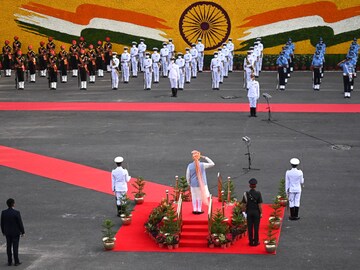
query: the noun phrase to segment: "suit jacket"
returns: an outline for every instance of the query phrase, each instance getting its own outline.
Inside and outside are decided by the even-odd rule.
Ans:
[[[1,230],[4,235],[9,236],[17,236],[25,233],[23,223],[21,217],[20,212],[12,208],[8,208],[7,210],[3,210],[1,214]]]

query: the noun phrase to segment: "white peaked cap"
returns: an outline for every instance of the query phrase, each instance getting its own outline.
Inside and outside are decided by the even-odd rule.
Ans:
[[[293,158],[290,160],[290,164],[295,165],[299,165],[300,164],[300,160],[296,158]]]
[[[119,156],[115,158],[114,161],[115,163],[119,163],[123,162],[124,158],[120,156]]]

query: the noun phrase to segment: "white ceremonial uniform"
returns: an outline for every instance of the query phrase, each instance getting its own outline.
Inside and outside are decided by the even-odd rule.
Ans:
[[[220,74],[221,62],[218,57],[214,57],[211,61],[210,67],[212,74],[212,88],[218,90],[219,88],[220,78]]]
[[[137,77],[138,69],[138,47],[137,49],[136,45],[133,45],[130,50],[131,59],[132,71],[132,75],[133,77]]]
[[[219,50],[218,53],[218,57],[220,61],[220,83],[223,83],[224,73],[224,60],[225,56],[222,52],[222,50]]]
[[[138,43],[138,51],[139,59],[140,69],[143,73],[144,69],[143,63],[145,56],[145,52],[147,48],[147,46],[142,40],[139,45]]]
[[[244,88],[248,88],[247,84],[251,79],[251,74],[254,67],[254,59],[249,53],[244,59],[243,67],[244,69]]]
[[[130,60],[131,62],[130,54],[126,51],[122,53],[121,57],[121,61],[122,77],[124,82],[129,82],[130,70]]]
[[[256,108],[257,102],[260,96],[260,89],[259,82],[258,82],[254,80],[250,80],[249,82],[248,80],[248,91],[247,96],[249,101],[250,107],[251,108]]]
[[[254,62],[255,60],[254,65],[254,74],[257,78],[259,76],[260,66],[260,51],[258,45],[255,45],[254,48],[253,52]]]
[[[229,59],[229,49],[228,51],[227,47],[223,47],[222,50],[223,55],[224,53],[224,77],[226,78],[228,77],[229,65],[228,63]]]
[[[258,68],[261,73],[262,67],[263,55],[263,51],[264,47],[262,43],[260,41],[258,44],[259,55],[259,59],[258,63],[259,67]]]
[[[169,50],[167,46],[168,45],[164,45],[162,49],[160,49],[161,62],[162,68],[162,73],[163,77],[167,77],[168,65],[169,62],[168,61]]]
[[[152,59],[148,58],[150,57],[145,57],[144,62],[144,89],[149,90],[151,89],[152,77],[153,64]]]
[[[179,67],[180,76],[179,83],[179,89],[183,90],[184,89],[185,75],[185,60],[182,58],[178,58],[178,60],[177,58],[175,62]]]
[[[228,69],[231,73],[233,70],[233,65],[234,49],[234,44],[230,41],[228,41],[226,47],[227,45],[227,47],[229,51],[229,56],[228,67],[229,67]]]
[[[198,52],[198,56],[197,60],[198,64],[198,69],[201,73],[203,71],[204,57],[204,44],[203,44],[200,42],[199,41],[196,45],[196,49]]]
[[[190,53],[191,52],[186,52],[184,56],[185,64],[185,81],[188,83],[190,83],[191,79],[191,67],[192,57]]]
[[[113,89],[117,89],[118,88],[119,80],[118,69],[120,61],[119,60],[117,57],[113,57],[110,61],[111,76],[112,80],[112,87]]]
[[[196,47],[192,47],[190,50],[190,53],[192,57],[191,64],[192,77],[195,78],[197,77],[197,66],[198,50],[197,52]]]
[[[175,45],[171,42],[170,41],[167,45],[168,51],[167,63],[170,63],[171,58],[174,57],[175,47]]]
[[[296,168],[292,168],[291,170],[287,170],[286,172],[285,179],[285,189],[288,195],[289,205],[290,209],[292,207],[299,207],[300,205],[301,192],[302,190],[301,185],[305,184],[304,183],[304,179],[302,171]]]
[[[154,83],[158,83],[159,82],[160,66],[160,55],[156,50],[152,55],[151,57],[153,66]]]
[[[120,166],[113,170],[112,171],[111,175],[112,181],[112,190],[115,194],[117,201],[117,206],[121,205],[121,198],[123,195],[127,193],[128,189],[127,183],[129,182],[131,178],[128,173],[128,171]]]
[[[172,88],[178,88],[178,83],[180,78],[180,74],[179,67],[178,65],[174,63],[170,63],[168,67],[168,77],[170,81],[171,87]]]

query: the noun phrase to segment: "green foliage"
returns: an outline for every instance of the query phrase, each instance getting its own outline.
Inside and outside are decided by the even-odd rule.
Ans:
[[[115,225],[112,220],[108,219],[105,219],[103,222],[102,226],[103,228],[102,233],[103,231],[103,237],[106,237],[110,239],[113,239],[116,233],[111,229],[115,226],[113,225]]]
[[[152,210],[147,221],[144,225],[145,226],[145,230],[150,233],[156,238],[160,231],[160,224],[164,217],[167,212],[167,210],[170,206],[166,203],[166,200],[162,200],[160,204]]]
[[[132,209],[130,207],[130,200],[126,193],[120,198],[121,204],[121,209],[120,213],[121,217],[129,217],[132,211]]]
[[[221,210],[219,209],[218,208],[212,218],[211,229],[210,227],[211,234],[216,234],[218,235],[223,234],[225,235],[229,230],[229,226],[227,222],[226,222]]]
[[[132,185],[132,186],[137,190],[131,193],[133,193],[135,198],[141,198],[145,196],[147,194],[143,192],[145,184],[146,184],[145,180],[141,177],[138,177]]]
[[[224,190],[223,201],[229,202],[233,202],[236,201],[235,186],[233,181],[231,179],[230,181],[226,181],[224,186],[223,188]],[[229,186],[230,188],[230,201],[228,201],[228,196]]]
[[[287,196],[285,189],[285,179],[281,179],[279,183],[278,194],[278,196],[281,196],[279,197],[284,199],[288,197]]]
[[[190,186],[187,181],[185,177],[183,176],[179,178],[178,188],[181,195],[183,201],[190,201]]]
[[[274,225],[270,223],[269,222],[268,228],[266,233],[266,237],[265,242],[266,240],[268,244],[276,244],[276,236],[275,238],[276,233],[273,232],[274,228]]]
[[[160,229],[163,233],[167,234],[172,235],[178,234],[180,230],[180,227],[177,219],[177,215],[175,209],[171,206],[167,208],[167,209],[165,217],[163,219],[163,225]]]

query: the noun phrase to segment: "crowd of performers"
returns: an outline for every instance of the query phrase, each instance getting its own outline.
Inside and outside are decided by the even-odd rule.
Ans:
[[[2,50],[2,68],[6,76],[10,77],[13,69],[15,71],[16,89],[24,89],[25,77],[31,83],[35,83],[37,71],[39,71],[39,76],[48,78],[50,89],[56,89],[59,75],[62,83],[66,83],[69,71],[73,77],[78,77],[78,87],[86,91],[87,83],[95,83],[96,77],[104,77],[104,71],[111,72],[111,79],[112,89],[117,89],[120,81],[128,84],[130,77],[138,77],[138,72],[142,72],[144,77],[144,90],[150,90],[153,83],[159,83],[160,76],[169,78],[173,97],[177,97],[177,90],[183,90],[185,84],[190,83],[192,78],[196,78],[198,72],[202,72],[204,67],[204,45],[199,37],[198,43],[193,43],[190,48],[186,48],[184,53],[176,51],[172,39],[162,44],[162,48],[152,48],[152,53],[149,52],[144,39],[140,39],[139,44],[133,40],[131,48],[124,47],[124,51],[119,55],[113,51],[113,47],[109,37],[105,37],[105,41],[99,40],[96,46],[87,43],[82,36],[78,41],[73,39],[68,50],[63,44],[58,51],[52,37],[48,37],[48,42],[41,41],[36,53],[32,45],[28,45],[26,54],[22,52],[22,44],[16,35],[11,47],[10,41],[6,40]],[[228,76],[229,72],[233,72],[234,60],[234,45],[231,38],[213,53],[210,65],[212,90],[219,90],[221,85]],[[284,91],[294,69],[294,57],[295,45],[290,37],[276,60],[278,81],[277,89]],[[261,72],[264,46],[261,42],[261,38],[257,38],[245,57],[243,64],[244,72],[243,87],[249,90],[249,84],[252,80],[251,75],[257,78]],[[359,46],[356,38],[354,38],[345,59],[337,65],[343,70],[343,77],[345,98],[350,98],[350,94],[354,87]],[[326,45],[321,37],[315,50],[311,64],[311,68],[313,72],[313,90],[319,91],[324,72]]]

